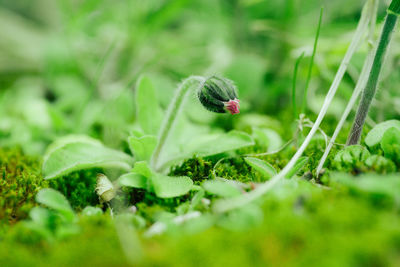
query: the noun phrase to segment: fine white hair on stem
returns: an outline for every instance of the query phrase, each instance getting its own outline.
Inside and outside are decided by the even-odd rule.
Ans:
[[[160,129],[157,145],[151,159],[151,166],[156,170],[161,167],[157,164],[159,164],[159,158],[162,152],[164,146],[169,136],[171,128],[173,127],[179,114],[182,110],[182,107],[186,99],[186,97],[191,88],[197,84],[203,83],[205,79],[200,76],[191,76],[186,79],[180,84],[172,101],[168,108],[166,115]]]
[[[362,71],[360,75],[354,90],[350,99],[344,111],[328,145],[323,154],[317,168],[316,173],[317,177],[320,174],[326,160],[346,120],[358,98],[362,90],[366,85],[373,61],[375,52],[374,53],[375,49],[373,47],[373,35],[376,22],[376,14],[378,6],[378,0],[371,0],[374,2],[371,11],[370,17],[372,18],[370,22],[370,29],[368,39],[368,43],[370,44],[368,54],[363,66]]]
[[[254,190],[245,195],[233,198],[216,201],[212,209],[216,212],[225,212],[245,205],[257,199],[262,196],[272,188],[292,169],[307,147],[314,135],[317,131],[334,97],[341,81],[346,71],[348,65],[353,55],[359,46],[363,36],[367,29],[370,19],[370,11],[373,6],[374,0],[368,0],[364,6],[362,12],[356,31],[341,63],[324,101],[323,105],[313,126],[303,143],[285,167],[276,175],[270,180],[259,186]]]

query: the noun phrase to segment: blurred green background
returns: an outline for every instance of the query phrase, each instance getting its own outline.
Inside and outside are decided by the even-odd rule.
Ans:
[[[140,0],[125,1],[107,0],[17,0],[0,0],[0,147],[21,146],[25,152],[32,154],[42,154],[46,146],[58,136],[70,133],[84,133],[99,138],[109,146],[120,146],[134,120],[134,87],[139,76],[144,73],[150,76],[158,91],[162,106],[166,107],[177,83],[189,75],[224,74],[238,85],[244,113],[257,113],[267,114],[289,122],[297,119],[292,117],[291,92],[294,63],[303,51],[306,55],[300,66],[297,86],[299,102],[305,82],[320,10],[324,6],[323,22],[308,98],[308,115],[312,117],[317,113],[350,40],[360,15],[363,0],[306,0]],[[365,44],[354,57],[330,113],[334,118],[339,116],[353,88],[366,52]],[[400,79],[398,72],[384,77],[385,92],[379,95],[372,117],[379,121],[387,117],[399,116],[400,108],[383,112],[385,105],[400,101],[393,82]],[[399,65],[399,48],[393,46],[388,65],[392,68]],[[385,11],[386,2],[381,2],[378,20],[382,21]],[[223,126],[232,129],[232,123]]]

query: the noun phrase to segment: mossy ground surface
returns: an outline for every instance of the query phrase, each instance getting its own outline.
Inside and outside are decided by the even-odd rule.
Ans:
[[[283,187],[266,197],[261,206],[262,216],[232,227],[231,220],[242,220],[233,213],[220,216],[214,226],[196,229],[195,224],[184,224],[177,228],[170,229],[163,235],[150,238],[143,237],[141,229],[139,234],[143,252],[143,258],[133,266],[331,266],[399,266],[400,259],[400,206],[392,199],[384,196],[377,198],[373,196],[356,194],[344,188],[327,189],[314,185],[300,178],[298,186],[287,188]],[[107,210],[104,214],[91,217],[82,217],[79,221],[80,233],[52,242],[26,237],[31,234],[19,226],[5,226],[0,243],[0,266],[126,266],[132,264],[126,258],[120,242],[116,227]],[[141,204],[137,205],[138,213],[150,221],[159,211],[168,210],[173,211],[182,202],[178,201],[154,202],[156,198],[148,195],[141,198]],[[199,177],[198,182],[205,179],[212,179],[210,166],[214,164],[212,160],[193,158],[172,171],[184,175],[189,170]],[[30,166],[29,171],[40,177],[40,171],[38,162],[15,151],[2,152],[12,161],[13,157],[18,157],[19,163],[12,166]],[[239,158],[222,165],[218,171],[235,176],[238,167],[248,169]],[[87,189],[66,194],[71,201],[81,194],[88,204],[92,204],[92,182],[88,182]],[[94,171],[83,174],[74,174],[66,179],[81,175],[90,180]],[[254,179],[254,174],[249,170],[247,179]],[[11,166],[8,162],[2,161],[2,168]],[[86,203],[75,202],[75,207],[80,207]],[[68,188],[69,183],[58,188]],[[45,182],[42,186],[49,186]],[[187,168],[185,163],[192,167]]]

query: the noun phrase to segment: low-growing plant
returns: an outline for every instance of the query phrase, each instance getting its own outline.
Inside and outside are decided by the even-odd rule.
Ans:
[[[172,101],[164,118],[158,103],[154,87],[147,77],[140,78],[136,88],[137,112],[137,119],[140,130],[134,130],[127,141],[133,157],[122,152],[106,147],[96,140],[83,136],[70,136],[59,139],[49,147],[44,159],[43,170],[46,179],[57,178],[74,171],[96,167],[118,169],[124,172],[116,181],[110,182],[108,177],[104,175],[98,177],[96,191],[102,200],[108,202],[115,196],[115,192],[121,187],[131,187],[144,190],[160,198],[172,198],[184,195],[194,188],[192,180],[188,176],[173,177],[165,175],[162,171],[174,163],[195,155],[205,157],[230,151],[253,145],[254,141],[250,136],[242,132],[234,131],[224,134],[195,135],[190,138],[193,142],[186,143],[183,151],[176,150],[180,145],[167,143],[172,132],[176,133],[177,120],[181,115],[185,101],[189,92],[194,92],[202,105],[207,109],[214,112],[235,114],[239,113],[239,101],[235,87],[231,81],[217,76],[211,76],[207,78],[195,76],[187,79],[178,87],[176,96]]]

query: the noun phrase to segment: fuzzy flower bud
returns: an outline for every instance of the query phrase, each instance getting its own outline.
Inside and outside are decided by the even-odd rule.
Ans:
[[[228,80],[228,79],[216,76],[211,76],[205,80],[198,92],[198,97],[201,103],[204,107],[210,111],[218,113],[224,113],[229,112],[233,115],[239,113],[239,100],[237,94],[236,88],[232,81]]]

